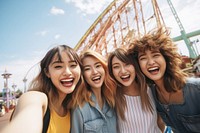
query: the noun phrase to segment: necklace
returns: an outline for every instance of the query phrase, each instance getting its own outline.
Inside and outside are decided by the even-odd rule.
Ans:
[[[172,93],[170,91],[169,94],[168,99],[165,98],[162,93],[159,89],[157,89],[159,93],[159,97],[160,95],[163,100],[165,104],[169,105],[170,101],[171,101],[171,97]]]
[[[171,97],[172,93],[170,91],[169,94],[168,100],[166,100],[162,93],[161,93],[159,89],[157,89],[159,93],[159,94],[163,100],[165,104],[163,104],[163,106],[168,113],[170,111],[169,104],[171,100]]]

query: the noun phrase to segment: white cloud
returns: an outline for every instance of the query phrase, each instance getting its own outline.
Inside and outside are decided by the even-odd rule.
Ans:
[[[49,32],[45,30],[42,31],[40,31],[36,33],[37,34],[35,35],[44,36]]]
[[[54,39],[58,39],[62,36],[60,34],[56,34],[54,37]]]
[[[95,0],[65,0],[66,3],[70,3],[74,4],[75,7],[78,8],[78,12],[80,12],[84,14],[84,15],[91,14],[101,13],[105,7],[105,6],[109,5],[107,4],[112,2],[112,0],[99,0],[101,1]]]
[[[65,14],[65,11],[62,9],[54,7],[52,7],[50,11],[51,14],[56,15],[61,15]]]

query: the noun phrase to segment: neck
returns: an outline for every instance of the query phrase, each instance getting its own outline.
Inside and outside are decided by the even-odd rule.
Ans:
[[[63,95],[61,96],[60,94],[58,100],[54,101],[53,102],[52,104],[53,108],[58,115],[62,116],[66,115],[67,111],[68,110],[64,109],[63,104],[62,106],[63,101],[66,96],[65,94],[65,96]]]
[[[158,88],[160,92],[166,92],[166,90],[164,86],[164,82],[163,79],[161,80],[154,81],[157,87],[157,90]]]
[[[134,96],[138,96],[139,94],[138,84],[134,82],[129,86],[125,86],[123,87],[123,91],[125,95]]]
[[[96,88],[91,90],[93,91],[93,92],[96,98],[97,102],[101,109],[103,106],[103,99],[101,93],[101,88]]]

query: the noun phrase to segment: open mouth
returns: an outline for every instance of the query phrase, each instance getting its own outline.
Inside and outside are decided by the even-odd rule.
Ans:
[[[159,72],[159,67],[151,67],[153,68],[149,68],[148,71],[149,72],[152,74],[155,74]]]
[[[123,81],[128,81],[130,79],[130,75],[124,75],[120,77]]]
[[[101,78],[101,76],[97,76],[95,77],[94,78],[93,76],[92,81],[97,82],[99,82]]]
[[[60,81],[63,86],[68,87],[72,86],[73,84],[74,79],[72,78],[68,79],[65,79]]]

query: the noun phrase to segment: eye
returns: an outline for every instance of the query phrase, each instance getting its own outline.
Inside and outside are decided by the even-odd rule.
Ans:
[[[70,66],[71,68],[75,68],[78,64],[74,62],[75,63],[71,63]]]
[[[84,67],[84,71],[86,71],[90,70],[90,67]]]
[[[62,65],[55,65],[54,68],[58,69],[62,68]]]
[[[97,68],[101,67],[101,64],[97,64],[96,67]]]
[[[115,65],[111,68],[116,69],[120,68],[119,67],[119,65]]]
[[[128,67],[132,65],[130,63],[126,63],[125,66]]]
[[[152,56],[154,57],[159,57],[160,55],[160,53],[157,53]]]
[[[140,59],[138,60],[143,60],[148,59],[144,56],[142,56],[138,58]]]

